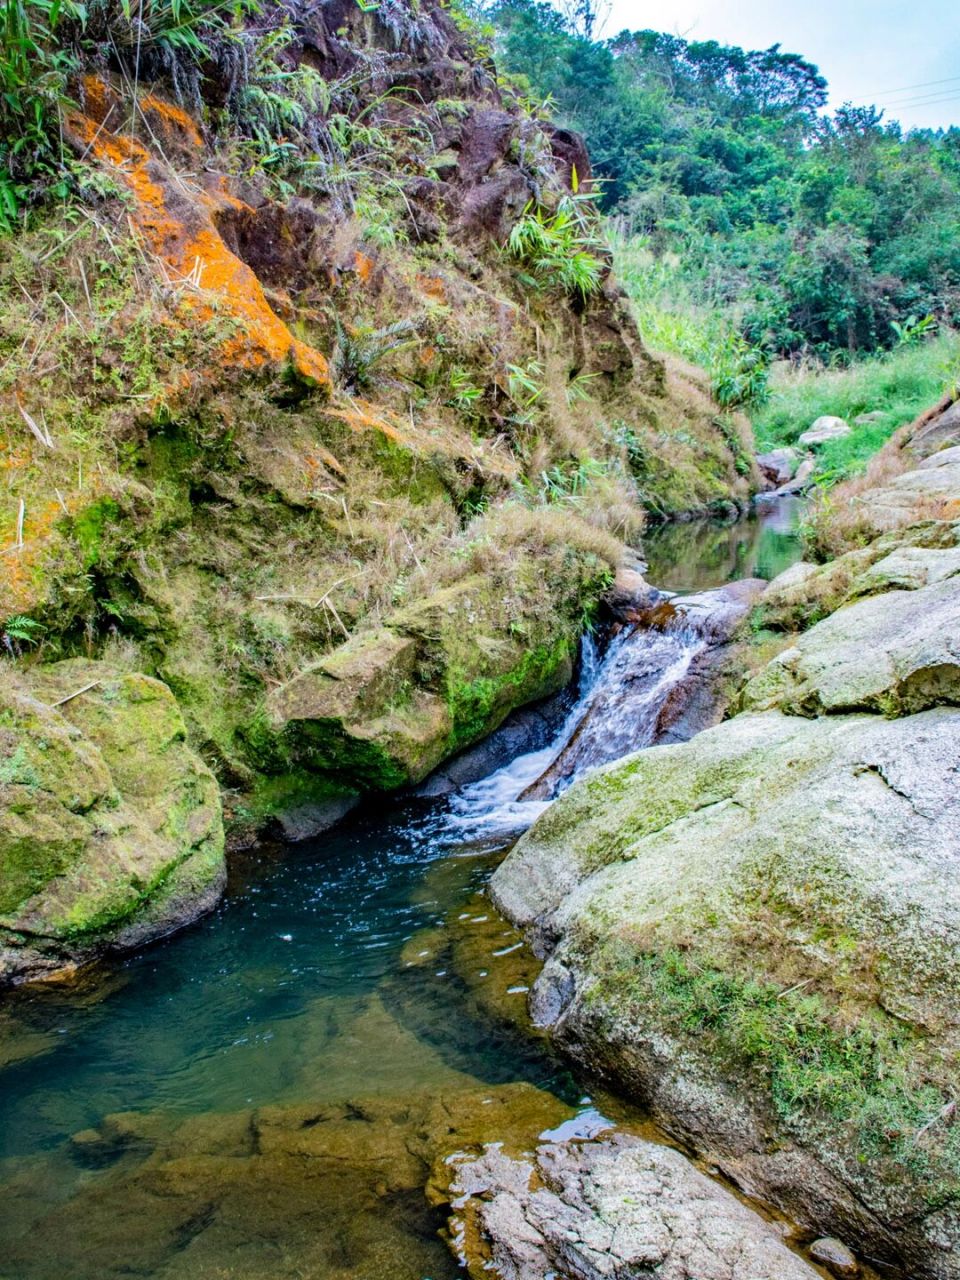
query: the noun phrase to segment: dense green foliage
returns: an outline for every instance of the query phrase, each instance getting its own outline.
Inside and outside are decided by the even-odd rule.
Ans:
[[[669,286],[685,290],[696,304],[731,312],[744,339],[767,352],[847,356],[895,346],[906,327],[930,314],[947,326],[960,321],[960,129],[905,133],[872,108],[842,107],[831,119],[821,115],[827,84],[812,64],[777,47],[755,52],[648,31],[624,32],[610,40],[591,39],[542,0],[497,0],[485,11],[496,27],[499,65],[548,100],[556,118],[584,133],[604,190],[605,207],[669,278]]]

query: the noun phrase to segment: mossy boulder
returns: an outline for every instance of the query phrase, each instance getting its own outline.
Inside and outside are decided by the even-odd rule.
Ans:
[[[734,1179],[814,1231],[835,1234],[874,1257],[898,1263],[915,1277],[960,1277],[960,1132],[954,1123],[960,1044],[957,939],[960,928],[960,709],[943,708],[893,720],[874,715],[832,716],[814,720],[773,712],[738,716],[682,745],[654,748],[590,775],[547,810],[492,877],[493,900],[509,917],[531,929],[548,961],[531,994],[534,1015],[583,1064],[645,1103],[677,1135]]]
[[[790,713],[811,715],[859,710],[879,710],[889,715],[908,714],[933,706],[960,703],[960,576],[952,576],[914,590],[891,590],[847,604],[797,638],[795,645],[779,655],[747,684],[741,699],[745,709],[762,710],[778,707]],[[959,569],[956,551],[912,551],[894,553],[872,567],[872,579],[883,582],[883,566],[896,562],[898,575],[927,573],[931,576]]]
[[[169,689],[156,679],[115,669],[105,663],[76,659],[33,669],[27,678],[6,670],[0,679],[0,982],[37,976],[112,949],[133,947],[191,920],[216,902],[224,883],[223,833],[218,786],[212,774],[186,743],[186,726]]]
[[[542,565],[533,554],[518,552],[509,573],[472,574],[390,615],[382,626],[361,632],[274,692],[267,701],[270,724],[300,764],[349,787],[388,789],[419,782],[446,758],[496,729],[513,709],[557,692],[570,680],[585,609],[591,608],[610,579],[610,568],[591,555],[579,556],[570,551],[567,578],[546,580]]]
[[[764,626],[779,629],[805,629],[846,603],[861,597],[896,590],[914,590],[960,575],[960,522],[928,520],[879,536],[865,546],[854,549],[822,565],[804,561],[791,566],[770,583],[761,603],[757,621]]]

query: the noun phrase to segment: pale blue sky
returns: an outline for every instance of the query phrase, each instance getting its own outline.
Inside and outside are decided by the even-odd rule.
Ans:
[[[798,52],[817,64],[831,85],[831,104],[873,102],[885,108],[888,116],[910,127],[960,125],[960,2],[954,0],[816,0],[645,0],[613,0],[612,13],[602,34],[611,35],[625,28],[666,30],[693,39],[711,39],[752,48],[765,48],[778,41],[788,52]]]

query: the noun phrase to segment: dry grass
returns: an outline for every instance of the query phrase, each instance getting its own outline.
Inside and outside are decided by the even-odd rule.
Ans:
[[[915,468],[918,460],[908,449],[910,442],[919,431],[953,403],[954,397],[948,394],[909,424],[900,428],[870,461],[862,473],[820,493],[810,506],[805,534],[805,539],[812,553],[820,560],[833,559],[852,549],[865,545],[879,534],[891,528],[923,520],[942,518],[945,502],[941,498],[919,495],[915,503],[902,511],[902,517],[892,521],[872,507],[869,501],[869,493],[883,488],[899,476]]]

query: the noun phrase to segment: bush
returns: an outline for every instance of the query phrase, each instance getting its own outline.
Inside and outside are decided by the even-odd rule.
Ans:
[[[585,203],[590,196],[576,195],[562,200],[556,212],[551,214],[530,202],[511,232],[508,243],[509,254],[533,271],[532,283],[537,286],[562,292],[583,303],[601,290],[604,264],[598,253],[602,247],[593,226]]]

